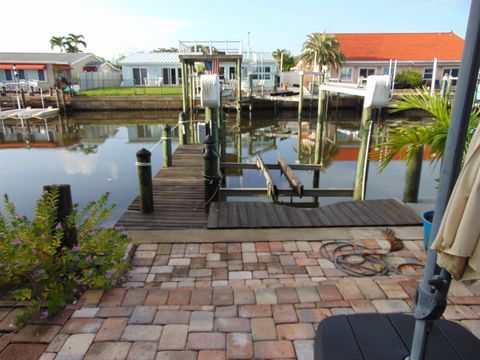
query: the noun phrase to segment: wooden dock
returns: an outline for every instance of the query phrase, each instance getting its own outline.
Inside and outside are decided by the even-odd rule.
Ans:
[[[385,200],[346,201],[310,209],[296,208],[288,206],[262,202],[222,202],[211,207],[209,215],[208,229],[242,228],[289,228],[312,227],[353,227],[376,226],[414,226],[421,225],[421,218],[409,207],[394,199]]]
[[[202,158],[203,144],[183,145],[178,147],[173,156],[173,166],[169,168],[163,168],[153,177],[154,212],[150,214],[142,214],[140,210],[139,196],[135,199],[117,223],[129,230],[150,230],[206,228],[208,217],[204,209],[203,168]]]
[[[203,144],[180,145],[173,155],[173,166],[168,168],[164,167],[153,177],[154,213],[144,215],[140,210],[139,196],[135,199],[117,223],[129,230],[157,230],[206,228],[211,229],[285,228],[342,227],[383,226],[414,226],[421,225],[421,218],[410,208],[395,199],[359,201],[346,201],[310,209],[293,207],[266,202],[228,202],[212,203],[208,215],[204,209],[203,162]]]

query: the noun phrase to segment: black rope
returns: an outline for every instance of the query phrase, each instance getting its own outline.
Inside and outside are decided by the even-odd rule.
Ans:
[[[323,244],[319,249],[320,254],[325,258],[329,259],[339,269],[349,275],[357,277],[365,277],[387,275],[391,273],[397,274],[401,274],[401,267],[408,265],[419,267],[423,267],[423,265],[417,262],[408,262],[395,266],[388,263],[384,258],[390,252],[381,252],[373,250],[368,247],[344,241],[331,241]]]

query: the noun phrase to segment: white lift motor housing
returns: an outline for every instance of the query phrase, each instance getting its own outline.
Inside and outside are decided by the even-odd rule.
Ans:
[[[212,108],[219,107],[221,103],[220,98],[220,94],[221,87],[220,80],[218,74],[213,74],[211,75],[201,75],[200,79],[201,89],[200,99],[201,101],[201,106],[205,108],[208,107]]]

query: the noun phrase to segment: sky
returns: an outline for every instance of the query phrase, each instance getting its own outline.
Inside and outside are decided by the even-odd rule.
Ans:
[[[0,52],[53,52],[48,41],[53,36],[64,36],[71,33],[84,35],[87,45],[85,52],[91,52],[108,60],[138,52],[147,52],[160,47],[178,47],[178,40],[220,41],[229,40],[242,40],[246,47],[249,38],[251,49],[260,52],[271,52],[277,49],[288,49],[294,55],[299,54],[307,35],[313,32],[341,33],[354,32],[452,32],[464,38],[466,29],[470,0],[257,0],[232,1],[228,0],[92,0],[71,1],[46,0],[23,0],[20,9],[2,15],[2,27],[4,31],[0,39]]]

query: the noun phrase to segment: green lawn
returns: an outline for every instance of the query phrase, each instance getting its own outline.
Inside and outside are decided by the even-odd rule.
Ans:
[[[182,94],[182,87],[117,87],[111,87],[109,88],[101,88],[88,90],[79,92],[79,95],[84,96],[113,96],[146,95],[164,95],[169,96]]]

